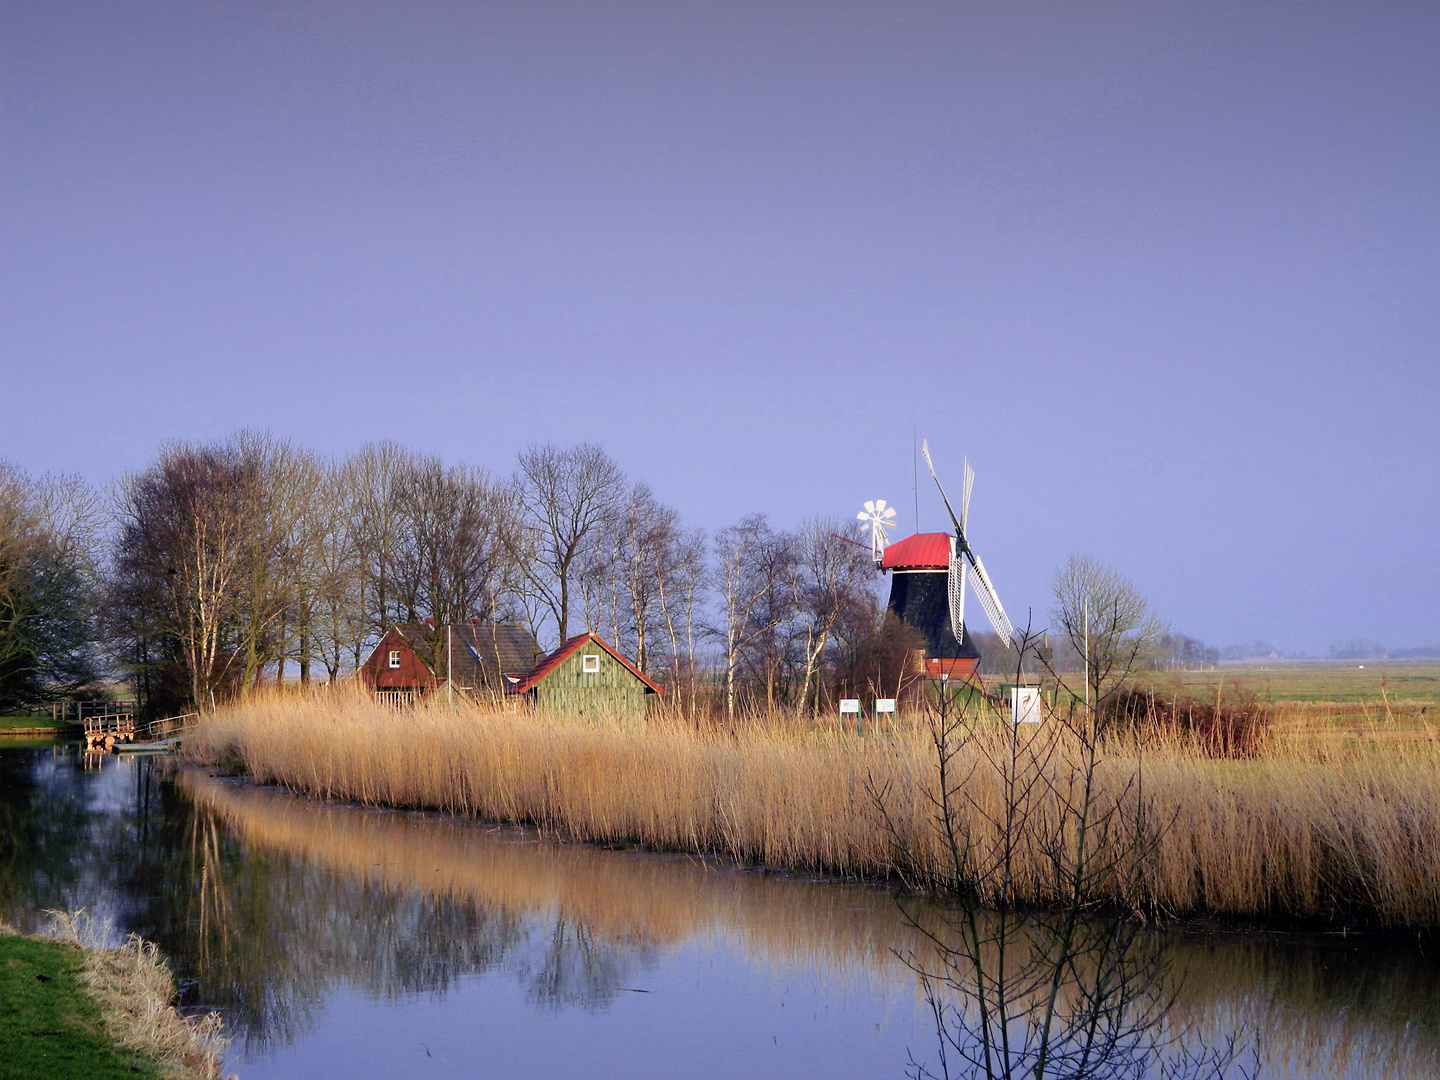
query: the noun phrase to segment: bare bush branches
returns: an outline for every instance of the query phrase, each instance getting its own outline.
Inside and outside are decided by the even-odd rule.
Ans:
[[[938,1073],[912,1059],[913,1077],[983,1076],[990,1080],[1092,1077],[1222,1077],[1236,1062],[1235,1045],[1189,1048],[1168,1022],[1174,992],[1164,940],[1146,932],[1138,914],[1155,909],[1152,888],[1169,819],[1156,813],[1145,791],[1140,761],[1124,772],[1106,768],[1100,731],[1089,709],[1052,712],[1039,724],[1014,724],[994,710],[986,697],[941,685],[931,700],[927,721],[933,775],[920,796],[929,813],[921,827],[894,811],[895,788],[872,777],[869,789],[904,876],[942,900],[939,916],[902,901],[906,920],[929,940],[929,953],[902,957],[922,978],[936,1028]],[[1019,636],[1017,673],[1033,643],[1028,632]],[[938,862],[924,855],[939,849]]]

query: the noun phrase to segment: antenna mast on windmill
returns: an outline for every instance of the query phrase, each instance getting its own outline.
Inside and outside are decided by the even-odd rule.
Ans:
[[[886,500],[880,499],[865,502],[863,510],[857,514],[857,519],[869,523],[870,530],[872,558],[878,568],[881,565],[885,549],[888,543],[887,530],[895,527],[897,513],[893,506],[887,506]]]

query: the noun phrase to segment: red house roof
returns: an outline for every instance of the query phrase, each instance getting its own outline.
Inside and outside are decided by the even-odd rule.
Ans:
[[[585,632],[568,640],[552,653],[540,661],[538,665],[517,684],[511,687],[509,693],[522,694],[533,688],[554,668],[586,642],[592,642],[604,650],[623,665],[653,692],[659,694],[663,692],[627,659],[597,635],[590,632]]]
[[[888,569],[948,570],[952,537],[947,533],[918,533],[898,541],[886,547],[882,560],[882,569]]]

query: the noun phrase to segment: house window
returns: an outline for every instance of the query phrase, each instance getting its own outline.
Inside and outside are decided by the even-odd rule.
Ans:
[[[600,658],[598,654],[584,654],[582,657],[582,671],[585,673],[598,673],[600,670]]]
[[[401,668],[401,650],[390,650],[388,654],[388,665],[391,670]]]

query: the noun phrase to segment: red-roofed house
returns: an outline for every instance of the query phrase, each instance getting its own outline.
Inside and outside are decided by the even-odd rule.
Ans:
[[[546,657],[509,689],[509,693],[527,698],[539,707],[554,711],[582,715],[634,714],[643,711],[648,701],[661,693],[660,689],[627,659],[597,635],[587,632],[570,639]]]
[[[430,619],[422,623],[396,624],[387,632],[357,672],[363,684],[381,696],[396,702],[411,702],[445,686],[453,663],[456,690],[501,694],[513,681],[534,668],[541,651],[532,634],[520,625],[471,622],[450,627],[436,627]]]

